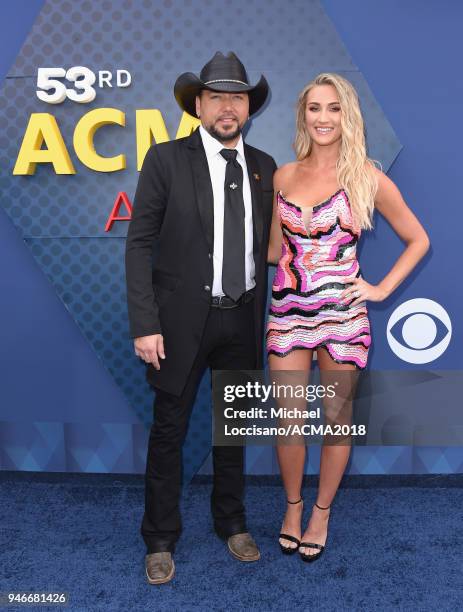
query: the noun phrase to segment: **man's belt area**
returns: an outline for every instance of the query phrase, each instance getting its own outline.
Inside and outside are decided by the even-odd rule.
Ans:
[[[237,307],[247,303],[254,299],[255,293],[255,288],[252,288],[241,295],[239,299],[236,301],[226,295],[222,296],[213,296],[211,299],[211,307],[214,307],[224,309],[236,308]]]

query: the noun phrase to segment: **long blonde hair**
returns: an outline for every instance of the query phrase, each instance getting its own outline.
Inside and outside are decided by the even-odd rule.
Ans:
[[[296,135],[294,145],[297,159],[302,160],[310,155],[312,148],[312,140],[307,129],[305,116],[307,95],[312,88],[318,85],[331,85],[335,87],[339,98],[341,110],[341,125],[342,131],[340,152],[336,167],[338,184],[346,191],[351,205],[354,218],[361,229],[369,229],[373,227],[372,218],[374,210],[374,199],[376,194],[378,181],[374,169],[377,162],[367,157],[363,118],[361,112],[357,93],[351,83],[336,73],[321,73],[312,80],[300,93],[297,104],[296,125]]]

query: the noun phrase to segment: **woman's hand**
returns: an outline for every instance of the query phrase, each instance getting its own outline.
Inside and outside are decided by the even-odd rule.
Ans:
[[[352,298],[356,298],[348,306],[354,306],[366,300],[379,302],[384,300],[387,296],[387,292],[378,285],[372,285],[360,277],[352,279],[350,286],[341,293],[341,297],[345,302],[349,302]]]

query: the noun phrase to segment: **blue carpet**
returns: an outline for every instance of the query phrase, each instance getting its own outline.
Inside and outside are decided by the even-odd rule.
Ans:
[[[171,583],[157,587],[146,584],[144,574],[144,546],[138,531],[143,509],[143,478],[137,476],[17,473],[0,472],[0,558],[1,562],[0,593],[10,589],[26,591],[66,591],[70,597],[69,610],[95,611],[196,610],[328,610],[386,610],[423,611],[436,609],[457,611],[462,608],[463,592],[462,566],[463,538],[461,511],[463,504],[463,479],[462,475],[446,476],[377,477],[359,476],[346,477],[333,506],[327,548],[322,558],[313,564],[305,564],[297,556],[285,557],[278,551],[277,536],[284,507],[283,493],[275,478],[249,478],[246,501],[250,528],[261,549],[262,557],[258,563],[243,564],[230,557],[223,542],[213,535],[209,513],[209,477],[198,478],[185,489],[183,500],[184,532],[175,554],[176,576]],[[304,492],[307,514],[315,495],[315,479],[309,476]],[[41,606],[35,609],[61,609]],[[7,608],[25,611],[24,607]]]

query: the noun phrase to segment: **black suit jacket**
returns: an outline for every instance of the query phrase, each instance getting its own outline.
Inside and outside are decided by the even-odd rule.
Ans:
[[[163,334],[166,359],[160,361],[160,371],[155,370],[151,363],[147,368],[147,380],[153,386],[177,395],[181,394],[197,353],[210,306],[213,277],[213,194],[208,165],[199,130],[188,137],[151,146],[145,157],[139,178],[126,243],[126,278],[130,333],[133,338],[159,333]],[[267,252],[272,213],[274,160],[264,152],[245,144],[244,149],[251,188],[256,291],[255,304],[257,368],[262,367],[263,326],[265,313],[267,269]]]

